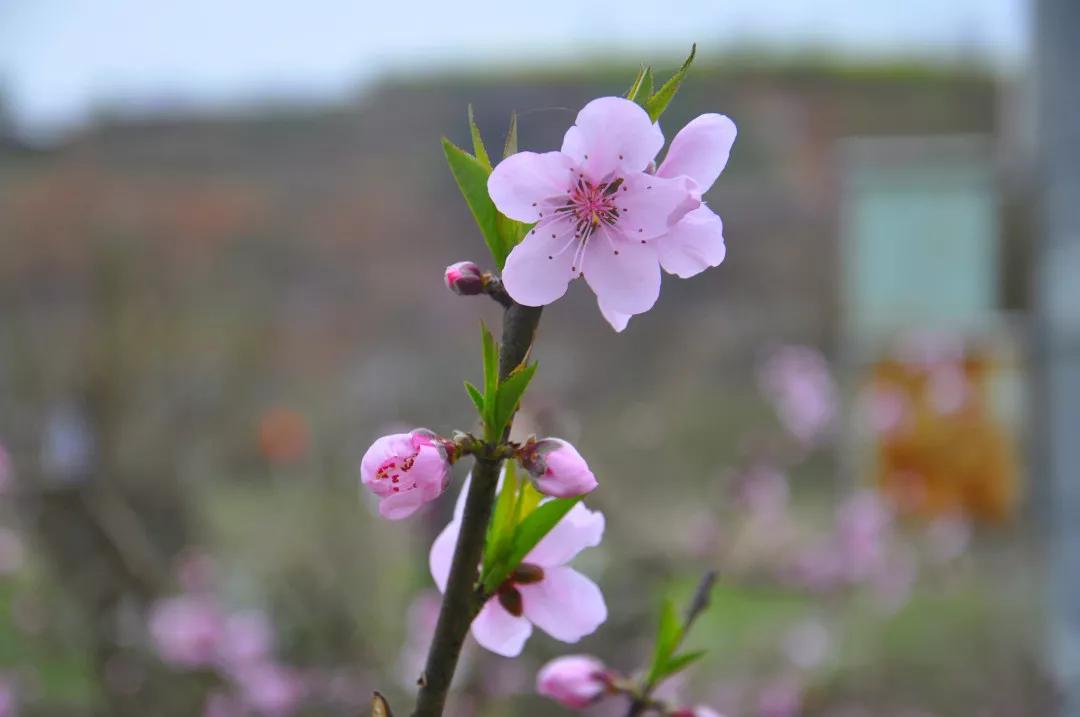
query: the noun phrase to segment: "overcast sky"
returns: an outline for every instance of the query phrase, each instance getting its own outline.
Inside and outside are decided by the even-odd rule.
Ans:
[[[1026,0],[707,0],[572,0],[455,2],[451,0],[292,0],[0,0],[0,88],[21,129],[42,137],[85,120],[98,107],[152,108],[169,104],[212,108],[268,99],[334,100],[389,71],[422,71],[454,64],[508,63],[616,54],[637,60],[669,59],[672,63],[696,39],[705,55],[719,55],[734,45],[759,44],[791,51],[808,47],[830,47],[846,53],[947,57],[977,54],[1011,69],[1022,66],[1029,26]]]

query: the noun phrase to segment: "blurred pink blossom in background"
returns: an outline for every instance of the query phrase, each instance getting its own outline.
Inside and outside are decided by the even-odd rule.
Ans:
[[[778,348],[764,362],[760,371],[760,380],[763,391],[772,403],[782,424],[791,435],[805,445],[812,445],[823,439],[833,426],[838,408],[836,387],[824,356],[812,347],[792,345]]]

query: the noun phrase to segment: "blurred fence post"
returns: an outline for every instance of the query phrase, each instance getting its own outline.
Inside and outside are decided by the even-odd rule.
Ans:
[[[1076,74],[1080,64],[1080,3],[1075,0],[1037,0],[1034,46],[1038,110],[1037,131],[1041,237],[1038,242],[1036,272],[1036,319],[1040,384],[1039,465],[1050,495],[1050,553],[1052,576],[1052,621],[1049,634],[1055,662],[1054,667],[1061,691],[1063,717],[1080,717],[1080,86]]]

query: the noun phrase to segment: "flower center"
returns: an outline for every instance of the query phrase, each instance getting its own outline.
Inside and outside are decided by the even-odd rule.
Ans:
[[[401,482],[403,475],[408,473],[413,468],[419,450],[411,455],[404,457],[394,457],[386,460],[378,468],[375,475],[375,480],[388,481],[392,484],[391,492],[398,493],[403,486]],[[415,488],[417,484],[414,480],[410,485],[405,485],[406,488]]]
[[[619,178],[594,185],[583,177],[579,177],[577,183],[570,189],[565,205],[556,210],[557,213],[571,213],[575,222],[575,236],[583,241],[587,239],[600,224],[611,226],[616,223],[620,215],[620,211],[615,204],[616,193],[623,183],[623,179]]]
[[[540,566],[528,563],[521,563],[496,590],[496,596],[503,608],[513,616],[520,617],[523,613],[522,595],[515,585],[536,584],[544,579],[544,571]]]

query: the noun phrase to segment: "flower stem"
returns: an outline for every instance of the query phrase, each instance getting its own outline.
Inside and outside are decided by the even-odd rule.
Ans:
[[[470,625],[482,606],[485,597],[478,583],[478,575],[488,524],[491,517],[501,461],[477,456],[459,534],[439,615],[424,672],[421,677],[416,710],[412,717],[441,717],[461,650]],[[499,363],[500,380],[505,379],[514,368],[523,361],[532,345],[541,313],[541,307],[528,307],[513,302],[504,311]]]

